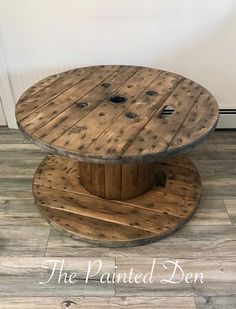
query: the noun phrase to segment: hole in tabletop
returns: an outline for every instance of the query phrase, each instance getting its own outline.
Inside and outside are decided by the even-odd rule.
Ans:
[[[127,99],[123,96],[115,95],[111,97],[110,98],[109,100],[113,103],[117,104],[121,104],[125,102],[126,100]]]
[[[157,95],[157,92],[152,90],[150,90],[146,92],[146,95],[150,96],[154,96]]]
[[[76,101],[76,106],[80,108],[83,108],[89,105],[88,104],[87,102],[79,101],[77,103]]]
[[[112,85],[109,83],[102,83],[101,86],[105,88],[108,88]]]
[[[165,118],[171,116],[174,112],[175,110],[173,106],[169,105],[166,106],[165,105],[161,112],[159,116],[159,118]]]
[[[126,117],[132,119],[137,118],[138,115],[134,113],[130,112],[127,112],[125,115]]]

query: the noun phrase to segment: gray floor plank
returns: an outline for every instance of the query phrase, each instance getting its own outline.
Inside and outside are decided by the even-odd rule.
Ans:
[[[203,191],[201,202],[198,210],[189,223],[183,229],[156,243],[144,246],[122,249],[115,249],[96,247],[86,243],[67,238],[49,226],[47,222],[43,220],[37,208],[34,204],[31,187],[34,172],[45,155],[42,151],[25,138],[19,130],[10,130],[6,128],[0,128],[0,268],[2,276],[0,280],[0,308],[32,308],[32,304],[37,308],[67,308],[69,303],[70,308],[95,308],[118,308],[122,307],[137,308],[195,308],[194,295],[197,308],[217,309],[222,308],[228,309],[235,308],[236,237],[236,159],[235,155],[236,145],[236,131],[218,131],[212,134],[208,140],[188,153],[198,168],[202,179]],[[46,290],[36,288],[36,278],[40,275],[39,268],[40,260],[56,257],[61,258],[65,257],[71,272],[75,268],[88,262],[88,257],[95,258],[99,257],[108,262],[106,270],[114,270],[114,262],[116,258],[119,269],[126,270],[133,266],[139,271],[148,269],[151,260],[156,257],[160,262],[166,259],[178,259],[183,262],[187,271],[203,271],[206,275],[206,283],[188,285],[184,284],[160,287],[158,283],[159,276],[163,275],[163,271],[157,272],[156,277],[157,281],[150,285],[117,284],[116,291],[118,296],[114,298],[115,292],[114,285],[102,286],[96,278],[89,286],[83,287],[79,285],[71,287],[57,287],[53,285]],[[81,295],[98,296],[103,297],[75,297]],[[24,283],[24,277],[29,281]]]
[[[2,205],[5,207],[0,207],[0,214],[4,214],[8,216],[9,216],[25,218],[31,217],[29,218],[35,217],[42,218],[38,208],[35,204],[34,199],[30,197],[29,198],[15,199],[1,199],[1,196],[0,198],[0,205]]]
[[[1,275],[0,286],[0,297],[8,297],[12,296],[14,290],[14,296],[18,297],[35,296],[56,296],[65,297],[85,295],[96,296],[115,296],[115,289],[114,284],[102,283],[100,281],[101,274],[106,272],[113,274],[115,270],[115,258],[103,258],[100,272],[96,276],[96,270],[92,271],[93,277],[86,282],[86,278],[88,269],[88,261],[94,262],[100,257],[84,259],[78,258],[67,258],[64,262],[62,273],[66,273],[66,279],[73,273],[77,273],[73,278],[73,284],[64,282],[64,275],[59,282],[60,270],[62,260],[55,257],[51,259],[35,257],[36,258],[10,257],[0,257],[0,271]],[[55,269],[55,273],[51,280],[49,280],[55,261],[57,261]],[[41,284],[39,283],[49,281],[47,284]]]
[[[92,245],[65,237],[53,228],[51,228],[51,232],[48,243],[46,254],[48,256],[75,256],[98,255],[102,254],[104,256],[155,256],[161,256],[163,257],[170,256],[178,258],[183,257],[195,258],[196,257],[219,256],[236,256],[236,226],[193,226],[187,225],[181,230],[158,242],[143,246],[122,249],[93,247]],[[86,247],[86,250],[81,250],[81,247]]]
[[[136,295],[143,296],[158,296],[202,296],[236,296],[236,262],[235,258],[231,259],[227,258],[216,259],[212,258],[192,259],[178,259],[178,263],[183,271],[183,273],[178,268],[173,278],[171,279],[174,270],[174,266],[170,263],[177,261],[172,258],[166,259],[156,259],[156,265],[153,272],[153,283],[124,283],[123,278],[116,286],[116,292],[118,296],[132,296]],[[129,274],[133,267],[133,273],[131,281],[134,281],[135,276],[139,271],[143,274],[150,272],[153,261],[153,258],[116,258],[117,272],[115,273],[124,273]],[[204,273],[204,281],[202,284],[199,280],[193,283],[186,283],[182,277],[183,274],[184,278],[188,273],[196,274],[194,273]],[[172,280],[172,282],[178,282],[177,284],[171,283],[162,284],[160,280]],[[163,262],[166,263],[167,269],[163,268]],[[171,262],[166,262],[167,260],[171,260]]]
[[[196,306],[197,309],[235,309],[236,307],[236,296],[230,297],[216,297],[207,296],[203,297],[197,297],[195,298]]]
[[[50,230],[49,225],[24,225],[20,226],[16,225],[2,225],[0,228],[0,256],[44,256]]]
[[[41,298],[37,297],[30,297],[26,298],[1,298],[0,303],[2,309],[33,309],[31,308],[38,309],[64,309],[69,308],[74,309],[78,308],[91,309],[97,308],[101,309],[106,308],[120,308],[143,309],[143,308],[150,309],[195,309],[195,303],[193,297],[180,297],[176,298],[166,297],[113,297],[106,298],[102,297],[69,297],[65,298],[59,297],[45,297]]]
[[[229,215],[230,219],[232,223],[232,224],[236,225],[236,199],[228,199],[230,200],[225,199],[224,202],[225,207]]]

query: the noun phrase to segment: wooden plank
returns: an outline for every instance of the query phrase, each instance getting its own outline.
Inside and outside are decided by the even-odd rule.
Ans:
[[[38,207],[36,206],[34,201],[32,197],[28,198],[20,198],[16,196],[16,198],[15,199],[11,199],[7,198],[5,199],[0,196],[0,202],[1,208],[0,213],[5,215],[20,218],[18,217],[25,218],[41,218]]]
[[[22,121],[26,117],[32,113],[36,110],[41,106],[47,103],[71,87],[82,79],[98,69],[98,67],[93,67],[89,68],[80,68],[72,71],[67,74],[62,78],[54,82],[52,86],[44,88],[35,95],[25,100],[19,101],[16,106],[16,117],[18,122]]]
[[[4,159],[11,160],[25,160],[25,161],[29,160],[32,162],[31,160],[32,156],[32,152],[34,152],[35,153],[34,160],[38,160],[39,163],[45,156],[45,153],[37,149],[35,149],[31,152],[27,150],[18,151],[6,151],[1,153],[1,158],[4,162]],[[21,162],[22,167],[24,163],[25,162]]]
[[[198,140],[209,133],[213,129],[214,129],[217,123],[218,119],[219,109],[215,99],[208,91],[204,89],[204,90],[198,98],[196,102],[175,136],[168,148],[168,151],[172,151],[186,146],[189,143],[197,143]],[[206,111],[206,105],[209,106]]]
[[[222,200],[201,200],[201,202],[196,212],[193,216],[190,223],[189,221],[187,224],[194,225],[211,225],[209,226],[218,225],[231,225],[231,222],[228,213],[227,213]]]
[[[13,178],[7,178],[1,179],[0,177],[0,191],[4,191],[7,190],[11,191],[22,190],[26,190],[31,189],[32,185],[32,179],[24,178],[17,178],[19,179]]]
[[[29,189],[23,191],[21,190],[0,190],[0,199],[9,200],[23,199],[28,198],[33,199],[32,188]]]
[[[227,213],[219,212],[212,213],[198,212],[199,213],[195,213],[191,220],[192,221],[186,224],[197,225],[231,225],[231,222],[229,217]]]
[[[128,108],[120,114],[116,121],[111,124],[86,150],[88,153],[92,153],[97,156],[106,157],[119,158],[135,138],[142,130],[145,125],[149,122],[153,115],[161,109],[168,97],[180,82],[183,78],[181,76],[171,73],[162,72]],[[109,143],[109,149],[105,146]],[[148,95],[148,93],[152,93],[155,95]],[[153,91],[158,89],[158,93]],[[124,128],[128,128],[125,131]],[[155,139],[153,141],[155,144]]]
[[[224,200],[224,204],[228,214],[232,223],[232,224],[236,224],[236,199],[233,199],[229,200]]]
[[[91,167],[90,165],[83,162],[79,162],[79,174],[78,174],[80,178],[80,182],[82,185],[82,186],[86,187],[89,192],[93,191],[92,190],[92,184],[91,171]]]
[[[218,119],[218,107],[216,101],[208,91],[194,82],[177,74],[145,67],[125,66],[101,66],[77,69],[56,80],[52,76],[53,83],[42,88],[40,83],[27,91],[35,94],[22,98],[16,108],[17,120],[22,131],[34,142],[50,152],[79,159],[83,161],[103,164],[108,162],[113,163],[135,163],[152,162],[158,159],[163,159],[169,153],[178,154],[200,143],[214,128]],[[114,71],[104,77],[102,73],[114,69]],[[169,108],[175,109],[172,113]],[[181,80],[181,85],[177,86]]]
[[[174,111],[172,115],[168,117],[161,117],[161,111],[157,111],[152,118],[143,129],[125,152],[123,156],[133,156],[138,153],[141,156],[153,156],[158,153],[160,155],[161,153],[166,151],[179,128],[184,121],[187,116],[195,103],[198,97],[202,91],[202,87],[195,83],[187,79],[185,79],[172,93],[165,102],[165,106],[170,106],[174,108]],[[154,135],[156,137],[154,140]]]
[[[203,144],[197,147],[191,155],[192,160],[193,159],[199,159],[199,157],[206,160],[225,160],[223,161],[231,160],[235,160],[235,156],[234,155],[236,148],[236,147],[235,143],[230,144],[226,145],[225,144],[219,145],[221,144],[216,145],[212,143],[212,144],[203,143]],[[225,150],[223,152],[219,149],[222,148]],[[231,167],[234,168],[234,166]]]
[[[112,103],[106,100],[100,104],[92,111],[74,126],[70,130],[64,134],[52,144],[55,148],[56,147],[64,148],[66,144],[66,149],[73,151],[78,151],[83,152],[83,150],[107,128],[123,111],[123,110],[128,108],[139,95],[143,91],[148,87],[148,85],[161,73],[157,70],[154,70],[145,68],[141,68],[141,69],[130,77],[115,93],[116,96],[126,97],[126,100],[124,104],[118,104]],[[78,131],[73,128],[78,127],[84,128],[82,130]],[[96,119],[96,126],[94,126],[94,119]],[[129,88],[131,84],[133,87]]]
[[[235,185],[236,187],[236,179],[231,177],[225,177],[213,178],[209,176],[208,178],[207,176],[202,179],[203,193],[203,194],[210,195],[218,195],[225,199],[229,197],[236,196]]]
[[[45,226],[40,223],[40,225],[34,225],[36,224],[28,225],[29,221],[24,223],[26,224],[21,226],[17,224],[17,219],[14,225],[7,225],[7,219],[6,221],[6,225],[2,225],[1,228],[0,251],[0,256],[4,256],[8,258],[8,260],[10,256],[44,256],[46,248],[49,235],[50,229],[49,225]],[[1,282],[5,282],[2,278]]]
[[[40,139],[42,138],[45,142],[50,144],[53,142],[68,130],[87,114],[109,96],[131,76],[137,71],[139,70],[138,67],[121,66],[118,70],[114,71],[112,75],[111,75],[103,81],[100,74],[99,78],[98,85],[92,90],[82,97],[81,101],[89,103],[86,107],[82,109],[78,108],[76,104],[72,104],[66,109],[57,115],[54,113],[52,119],[42,127],[33,133],[35,138]],[[81,88],[76,87],[73,97],[79,98],[79,94],[81,94]],[[68,97],[65,101],[66,102],[70,101]],[[88,86],[90,86],[92,82],[88,82]]]
[[[124,164],[126,165],[122,165],[122,184],[121,199],[128,199],[129,196],[136,195],[137,189],[137,182],[136,182],[138,175],[138,165],[136,164]]]
[[[25,143],[19,144],[15,144],[15,143],[13,144],[0,144],[1,158],[3,154],[4,155],[5,152],[14,151],[17,153],[18,151],[18,153],[25,150],[35,150],[37,152],[41,152],[41,151],[36,145],[32,144],[23,144]]]
[[[155,163],[150,163],[148,164],[139,164],[138,166],[137,179],[138,177],[137,184],[137,192],[141,195],[152,189],[155,184],[154,181],[156,172]]]
[[[169,280],[173,271],[173,264],[167,263],[167,270],[163,266],[163,258],[156,258],[155,270],[153,273],[153,279],[152,284],[146,284],[142,282],[138,284],[126,283],[121,282],[116,285],[116,292],[117,296],[133,296],[137,295],[148,296],[155,296],[157,291],[159,296],[192,296],[200,296],[204,295],[215,296],[230,296],[235,295],[236,285],[236,262],[234,258],[229,258],[225,257],[220,260],[212,258],[187,259],[178,259],[178,265],[180,265],[184,272],[185,276],[189,273],[195,274],[196,272],[203,273],[204,283],[199,282],[199,276],[197,282],[189,284],[183,280],[181,281],[181,272],[175,274],[173,281],[180,281],[178,284],[169,283],[161,284],[160,280]],[[118,258],[116,260],[117,270],[116,274],[121,273],[129,273],[132,266],[133,270],[131,277],[134,281],[134,277],[139,271],[143,274],[150,272],[153,261],[153,258]]]
[[[217,296],[210,296],[206,295],[206,296],[195,297],[196,307],[198,309],[224,309],[233,309],[235,308],[236,300],[236,296],[227,296],[223,297]]]
[[[219,260],[223,257],[235,258],[236,254],[236,226],[205,226],[196,226],[186,225],[179,231],[165,238],[161,241],[141,247],[119,248],[115,248],[95,247],[91,244],[84,242],[67,238],[53,228],[51,231],[46,252],[46,256],[55,256],[55,255],[63,257],[72,256],[77,257],[75,256],[85,257],[89,256],[128,257],[159,257],[164,259],[167,257],[171,257],[171,259],[187,258],[191,260],[198,258],[207,258],[211,257],[216,258]]]
[[[115,200],[125,200],[133,198],[141,195],[145,193],[152,188],[154,182],[155,170],[155,164],[147,164],[139,168],[139,165],[135,164],[126,165],[108,164],[82,163],[82,171],[80,168],[80,181],[83,186],[88,192],[93,193],[97,196],[104,198]],[[85,178],[88,181],[84,181]]]
[[[87,240],[100,245],[119,246],[136,245],[156,240],[161,238],[183,226],[185,222],[189,219],[197,207],[201,190],[199,177],[195,169],[192,174],[185,173],[184,167],[182,173],[175,172],[175,166],[166,164],[165,168],[169,168],[167,175],[167,183],[164,188],[159,186],[139,197],[123,201],[114,201],[101,199],[96,195],[104,195],[105,185],[105,178],[104,165],[96,164],[90,164],[90,170],[92,186],[92,194],[85,190],[79,182],[78,178],[77,161],[53,156],[49,156],[42,163],[35,176],[34,183],[34,195],[43,215],[47,217],[50,221],[64,232],[78,239]],[[125,198],[130,194],[137,191],[137,165],[122,165],[122,185],[121,198]],[[106,230],[101,237],[100,230]],[[172,198],[172,204],[168,203]],[[157,203],[155,197],[157,197]]]
[[[91,191],[92,194],[103,197],[105,196],[105,172],[104,165],[100,164],[95,164],[91,163],[90,166],[90,173],[92,182]]]
[[[206,199],[208,200],[201,199],[197,212],[200,213],[215,213],[215,212],[219,213],[223,212],[224,214],[226,211],[226,210],[224,206],[223,200]]]
[[[84,116],[88,112],[85,107],[85,109],[77,107],[77,102],[97,85],[99,80],[101,82],[117,70],[120,66],[108,66],[104,67],[100,67],[99,69],[90,69],[88,73],[85,71],[83,75],[80,75],[80,78],[77,77],[77,82],[71,87],[46,104],[44,104],[35,111],[29,115],[20,122],[20,126],[30,135],[40,128],[46,124],[55,117],[72,105],[75,104],[77,110],[80,109],[80,117]],[[62,115],[61,119],[65,119],[66,115]],[[90,71],[91,75],[88,75]],[[81,112],[82,109],[85,112]],[[72,79],[72,77],[69,78]]]
[[[105,170],[105,195],[106,199],[110,199],[112,198],[118,200],[122,199],[121,198],[121,194],[122,174],[122,169],[121,165],[107,164],[105,166],[104,164]]]
[[[91,217],[87,217],[77,214],[70,215],[61,210],[50,208],[40,204],[43,216],[49,219],[51,223],[66,234],[75,239],[85,240],[98,245],[105,245],[110,247],[119,245],[120,246],[129,244],[129,243],[137,245],[142,242],[146,238],[154,237],[155,235],[151,232],[142,230],[135,227],[131,227],[102,220],[95,219]]]
[[[79,214],[90,218],[94,218],[127,226],[134,227],[138,229],[154,232],[159,232],[161,227],[167,231],[172,228],[173,224],[179,219],[172,215],[167,216],[160,213],[156,213],[151,210],[147,210],[142,208],[138,208],[131,205],[125,205],[113,203],[109,201],[85,196],[82,196],[70,193],[66,198],[63,192],[41,187],[34,188],[37,201],[41,206],[45,206],[50,205],[50,208],[61,210],[64,214],[65,217],[71,213],[74,214]],[[142,222],[138,219],[142,217]]]
[[[73,72],[75,70],[70,70],[63,72],[52,75],[45,78],[44,78],[30,87],[30,88],[25,91],[19,99],[19,101],[22,101],[27,99],[33,96],[39,92],[52,85],[53,85],[53,83],[69,74]]]
[[[155,187],[145,195],[125,201],[121,201],[120,203],[123,204],[133,205],[161,213],[165,212],[171,215],[179,216],[183,218],[189,215],[193,210],[195,206],[195,198],[199,196],[199,188],[197,187],[193,188],[191,194],[186,187],[186,181],[183,181],[183,177],[188,177],[189,181],[188,186],[196,180],[196,172],[192,171],[189,175],[189,169],[180,168],[173,166],[169,176],[167,173],[167,179],[170,178],[171,185],[166,184],[168,189],[160,187]],[[42,171],[39,170],[39,175],[36,175],[34,183],[40,186],[55,188],[82,195],[89,196],[88,192],[81,186],[77,179],[77,162],[73,160],[69,160],[53,156],[50,156],[45,159],[45,164]],[[53,171],[57,169],[57,177],[54,178]],[[173,171],[176,183],[171,180],[171,176],[173,179]],[[182,203],[183,195],[185,199],[184,206]],[[68,175],[65,177],[64,172]],[[120,201],[116,201],[117,204]],[[169,161],[171,165],[171,161]]]
[[[201,177],[211,176],[213,178],[217,178],[215,177],[222,178],[220,177],[225,178],[230,177],[234,178],[236,175],[236,160],[215,160],[201,159],[201,158],[200,154],[198,158],[201,160],[194,159],[194,161],[197,167],[199,172],[201,175]],[[227,157],[227,153],[225,156]]]
[[[14,290],[14,297],[29,297],[42,296],[46,297],[55,296],[65,297],[78,296],[106,296],[104,297],[114,296],[114,284],[101,284],[99,280],[102,272],[108,272],[113,274],[115,267],[115,263],[114,258],[102,258],[101,272],[96,275],[87,282],[85,282],[88,269],[88,264],[90,260],[93,264],[99,257],[90,259],[76,258],[69,258],[64,260],[63,268],[62,272],[66,272],[68,277],[72,273],[77,273],[74,277],[74,284],[69,284],[64,282],[64,277],[58,282],[62,260],[55,257],[48,261],[48,258],[42,258],[38,257],[33,258],[15,257],[0,257],[0,267],[2,279],[0,282],[0,297],[11,297]],[[54,260],[58,261],[55,268],[55,276],[46,284],[40,284],[38,283],[47,281],[54,265]],[[45,267],[41,267],[43,263]]]
[[[177,297],[179,298],[169,297],[108,297],[70,297],[69,299],[64,297],[52,297],[5,297],[0,300],[0,304],[2,309],[20,309],[24,306],[24,309],[44,309],[48,308],[53,309],[66,308],[70,306],[71,308],[75,308],[94,309],[95,307],[100,309],[103,308],[120,308],[125,307],[134,308],[161,309],[195,309],[194,298],[190,297]]]

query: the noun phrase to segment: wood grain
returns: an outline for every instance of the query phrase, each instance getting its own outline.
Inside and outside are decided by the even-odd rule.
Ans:
[[[91,67],[86,70],[82,68],[73,70],[64,75],[61,79],[57,80],[47,87],[43,89],[34,95],[26,99],[19,100],[16,107],[16,115],[18,123],[31,114],[36,110],[42,106],[46,104],[51,100],[68,89],[86,76],[87,76],[91,73],[96,71],[97,67]]]
[[[99,280],[100,278],[100,273],[96,275],[86,283],[85,281],[88,267],[88,260],[92,263],[99,258],[90,258],[86,260],[82,258],[69,258],[64,260],[63,271],[67,272],[68,276],[76,271],[75,284],[66,284],[63,279],[58,283],[58,277],[60,272],[61,258],[54,257],[48,261],[48,258],[39,257],[35,258],[25,257],[0,257],[0,268],[2,279],[0,282],[0,297],[11,297],[13,290],[16,297],[28,296],[29,297],[42,296],[46,297],[51,295],[54,296],[67,297],[86,296],[102,296],[107,297],[115,295],[114,284],[101,284]],[[115,262],[114,258],[104,258],[102,265],[101,272],[110,272],[112,275],[114,271]],[[55,269],[56,275],[53,279],[46,284],[39,284],[39,282],[43,282],[49,279],[49,273],[53,266],[56,259],[58,262]],[[44,262],[45,268],[41,267]]]
[[[66,144],[66,149],[69,151],[78,151],[83,152],[111,123],[115,121],[118,116],[133,103],[133,102],[147,87],[160,73],[158,70],[156,70],[141,68],[126,81],[113,95],[123,97],[127,100],[123,104],[119,104],[111,103],[109,99],[102,102],[91,112],[75,125],[75,126],[83,129],[78,132],[74,130],[74,125],[70,130],[64,134],[51,145],[52,147],[56,147],[64,149]],[[96,126],[93,125],[96,118]]]
[[[236,296],[231,296],[233,297],[227,296],[223,297],[217,296],[203,296],[199,297],[195,297],[196,307],[198,309],[223,309],[221,308],[228,309],[233,309],[235,308],[236,300]]]
[[[178,259],[179,264],[187,275],[187,273],[202,272],[204,275],[205,279],[204,283],[197,282],[193,284],[187,284],[184,280],[177,284],[169,283],[161,285],[160,280],[165,279],[169,279],[173,271],[173,269],[170,264],[166,264],[169,266],[166,270],[163,266],[163,259],[159,258],[156,258],[156,270],[153,275],[152,289],[150,289],[148,285],[144,283],[136,284],[118,283],[116,287],[116,292],[117,296],[134,295],[141,296],[155,296],[157,292],[159,296],[182,296],[186,295],[191,296],[207,295],[212,296],[218,295],[223,296],[235,296],[236,284],[236,262],[234,258],[221,258],[220,260],[211,258],[187,259]],[[131,258],[116,258],[117,272],[127,272],[133,266],[133,279],[137,272],[145,273],[149,271],[153,262],[153,258]],[[181,280],[181,275],[179,273],[175,275],[175,280]]]
[[[57,228],[77,239],[84,240],[103,246],[119,247],[142,244],[162,238],[170,233],[183,226],[196,209],[200,198],[201,185],[199,176],[192,163],[192,168],[193,172],[189,174],[189,164],[186,171],[183,166],[181,171],[173,163],[167,164],[162,168],[167,177],[165,188],[158,185],[144,195],[131,199],[120,201],[105,200],[96,196],[101,190],[105,190],[105,174],[104,165],[90,164],[92,185],[92,193],[91,194],[83,188],[78,179],[78,165],[76,160],[52,156],[48,156],[42,163],[35,175],[34,182],[34,194],[36,203],[39,207],[42,214],[45,217]],[[133,188],[128,176],[133,165],[126,169],[127,175],[125,174],[122,165],[122,179],[124,186],[128,191],[124,193],[121,189],[121,199],[123,194],[129,194]],[[157,164],[158,169],[162,164]],[[133,186],[137,191],[137,185]],[[129,180],[126,184],[125,179]],[[137,168],[135,165],[137,175]],[[153,169],[155,172],[155,165]]]
[[[231,199],[229,200],[225,199],[224,202],[225,207],[229,216],[230,220],[232,224],[236,225],[236,199]]]
[[[125,297],[57,297],[53,297],[53,295],[48,297],[16,297],[12,298],[8,297],[3,298],[0,300],[0,304],[2,309],[20,309],[24,306],[24,309],[44,309],[48,308],[53,309],[65,309],[69,307],[72,309],[79,308],[90,309],[94,309],[95,307],[100,309],[105,308],[133,308],[140,309],[144,308],[151,309],[195,309],[195,303],[193,297]]]
[[[107,199],[123,200],[130,199],[145,193],[153,187],[155,178],[156,171],[155,167],[155,163],[143,164],[140,165],[136,164],[124,164],[120,165],[112,164],[102,164],[79,162],[79,172],[80,182],[87,191],[97,196]]]
[[[51,153],[78,159],[82,161],[101,164],[112,163],[134,163],[153,162],[187,151],[201,142],[215,128],[218,118],[218,106],[213,96],[204,88],[198,84],[177,74],[145,67],[127,66],[97,66],[77,69],[65,73],[61,73],[60,77],[48,77],[45,86],[40,82],[27,92],[19,101],[16,107],[16,117],[20,128],[29,139]]]
[[[235,270],[231,268],[236,256],[236,225],[221,225],[222,221],[218,220],[218,225],[212,225],[211,214],[214,219],[214,213],[226,213],[225,206],[229,206],[231,221],[235,202],[235,188],[233,184],[236,174],[235,168],[236,164],[235,155],[236,135],[235,131],[216,131],[209,138],[208,142],[193,150],[190,154],[199,171],[206,188],[197,212],[206,213],[209,220],[209,225],[186,225],[179,231],[159,242],[140,247],[120,248],[106,248],[65,237],[52,227],[49,236],[49,228],[44,225],[33,225],[30,217],[41,217],[34,204],[30,185],[21,190],[19,184],[22,178],[27,178],[31,180],[35,170],[42,160],[32,147],[27,148],[28,143],[19,130],[10,130],[6,128],[0,128],[0,173],[2,179],[6,178],[8,185],[0,189],[0,213],[2,217],[2,222],[10,216],[24,219],[26,225],[17,226],[17,222],[10,221],[13,225],[0,226],[0,252],[8,261],[7,279],[4,274],[0,280],[8,296],[0,297],[0,307],[8,309],[35,308],[67,308],[69,303],[71,308],[75,307],[101,308],[115,306],[115,308],[131,307],[136,308],[194,308],[193,297],[189,295],[188,290],[182,288],[159,290],[157,286],[149,285],[143,294],[147,296],[134,295],[134,289],[126,288],[126,296],[112,296],[107,289],[98,292],[106,294],[102,297],[87,297],[88,293],[95,294],[99,288],[94,282],[92,287],[82,291],[77,285],[74,297],[66,295],[54,297],[54,289],[46,291],[48,295],[35,297],[39,291],[35,289],[34,285],[29,284],[30,272],[25,275],[27,285],[23,286],[18,276],[22,267],[21,257],[31,256],[33,265],[35,259],[46,254],[47,259],[57,257],[63,258],[74,257],[76,261],[76,268],[79,264],[78,256],[84,261],[88,261],[88,257],[101,258],[110,257],[114,258],[123,257],[126,262],[128,257],[133,262],[139,256],[144,266],[147,257],[154,258],[188,259],[191,265],[191,271],[195,272],[203,269],[209,279],[207,286],[203,285],[201,291],[198,286],[196,290],[198,295],[195,299],[197,308],[220,309],[235,309],[235,287],[231,280]],[[215,262],[221,266],[221,270],[213,276],[215,269]],[[12,275],[12,257],[15,262],[14,270],[15,276]],[[155,194],[155,204],[158,208],[158,199]],[[160,295],[166,293],[166,297],[157,297]],[[188,161],[184,161],[184,165],[188,166]],[[81,293],[82,297],[77,297],[77,293]],[[193,172],[189,165],[189,173]],[[64,301],[73,301],[77,304],[71,303]],[[65,170],[70,174],[71,170]],[[30,293],[34,296],[28,297]],[[215,185],[218,190],[214,189]]]

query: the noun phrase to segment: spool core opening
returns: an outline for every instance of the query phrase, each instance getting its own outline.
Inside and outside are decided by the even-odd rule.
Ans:
[[[119,104],[124,103],[126,100],[126,98],[122,96],[116,95],[113,96],[109,98],[111,99],[109,99],[112,103]]]

